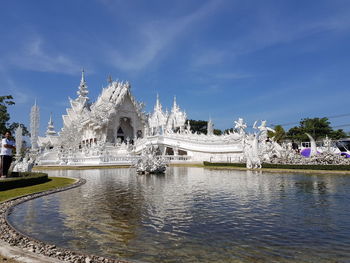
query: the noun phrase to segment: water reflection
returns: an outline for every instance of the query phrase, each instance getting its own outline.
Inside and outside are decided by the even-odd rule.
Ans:
[[[332,261],[345,262],[350,256],[350,228],[348,222],[350,211],[347,204],[350,196],[350,177],[329,175],[273,174],[246,171],[214,170],[198,168],[176,167],[169,169],[165,175],[137,176],[134,169],[108,169],[81,171],[48,171],[51,176],[68,176],[85,178],[88,182],[82,187],[34,200],[18,206],[10,218],[11,222],[24,232],[29,233],[35,237],[62,246],[107,256],[120,257],[149,262],[326,262]]]

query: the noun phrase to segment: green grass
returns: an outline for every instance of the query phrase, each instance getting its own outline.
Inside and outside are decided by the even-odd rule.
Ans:
[[[37,193],[62,187],[67,186],[74,183],[76,181],[75,179],[58,177],[49,177],[49,181],[47,182],[31,186],[21,187],[13,189],[8,190],[0,191],[0,202],[17,197],[29,194]]]

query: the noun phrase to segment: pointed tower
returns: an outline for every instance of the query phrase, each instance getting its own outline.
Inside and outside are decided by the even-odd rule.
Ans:
[[[179,108],[176,101],[176,96],[174,96],[173,104],[172,111],[172,112],[176,113],[175,112],[179,111]]]
[[[213,123],[210,117],[209,120],[207,124],[207,135],[213,135],[214,127]]]
[[[172,129],[175,133],[178,130],[182,131],[184,129],[186,120],[187,117],[185,112],[182,112],[176,101],[176,96],[174,96],[173,104],[170,115],[169,115],[166,126],[168,130]]]
[[[38,148],[38,137],[39,129],[40,113],[39,106],[38,108],[37,104],[35,99],[35,104],[32,106],[30,116],[30,128],[31,138],[32,150],[34,150]]]
[[[85,79],[84,73],[85,73],[83,68],[82,73],[81,80],[78,89],[77,93],[78,97],[75,101],[80,102],[84,107],[88,107],[89,105],[89,100],[88,93],[89,93],[87,85]]]
[[[150,134],[153,135],[158,134],[162,134],[164,130],[168,115],[163,112],[162,107],[162,106],[159,99],[159,95],[157,93],[156,103],[154,107],[154,111],[149,118],[148,122],[151,130],[150,129]]]
[[[50,118],[48,124],[47,130],[46,133],[47,136],[55,136],[57,134],[54,128],[53,122],[52,119],[52,113],[50,113]]]
[[[162,106],[159,99],[159,95],[157,92],[156,103],[154,107],[154,111],[156,112],[157,111],[162,111]]]

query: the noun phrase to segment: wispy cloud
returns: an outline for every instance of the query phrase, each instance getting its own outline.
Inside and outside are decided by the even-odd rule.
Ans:
[[[51,51],[52,52],[45,51],[43,38],[37,36],[27,41],[23,41],[22,45],[15,51],[9,52],[4,59],[4,63],[10,65],[10,66],[28,70],[43,72],[51,72],[69,74],[76,74],[80,70],[80,66],[77,64],[72,59],[65,55],[57,52]]]
[[[239,31],[227,38],[225,44],[221,43],[213,48],[213,45],[207,46],[205,42],[195,53],[191,59],[191,68],[197,70],[206,67],[233,64],[239,57],[263,50],[267,48],[282,45],[287,45],[296,41],[308,38],[321,33],[339,33],[348,32],[350,28],[350,18],[348,14],[348,10],[338,10],[331,13],[326,17],[317,17],[311,16],[308,18],[284,17],[280,14],[276,14],[273,7],[265,7],[265,12],[260,12],[254,13],[254,20],[250,19],[250,26],[245,25],[245,30]],[[316,44],[315,49],[320,48]],[[231,32],[227,31],[228,36]],[[308,51],[312,51],[310,48]]]
[[[344,10],[339,10],[334,12],[330,12],[327,16],[317,17],[313,16],[300,18],[296,17],[290,18],[291,17],[283,18],[281,15],[271,14],[273,12],[268,12],[260,13],[254,25],[254,27],[244,35],[236,40],[234,45],[233,50],[237,55],[242,54],[251,53],[265,48],[282,44],[288,44],[303,39],[308,38],[320,33],[339,32],[350,29],[350,20],[348,14],[348,12],[344,13]]]
[[[134,71],[143,69],[159,58],[163,57],[167,49],[174,46],[180,38],[186,35],[195,23],[200,21],[214,11],[218,5],[220,5],[221,1],[209,1],[190,15],[179,17],[171,21],[164,18],[161,20],[148,22],[141,26],[138,31],[139,34],[135,43],[131,43],[131,47],[127,52],[114,49],[109,50],[109,55],[112,59],[114,66],[125,71],[133,70]]]
[[[12,95],[16,104],[23,104],[28,103],[31,99],[30,93],[19,87],[13,79],[11,78],[9,73],[4,68],[0,66],[0,72],[1,78],[0,86],[4,88],[1,95]]]

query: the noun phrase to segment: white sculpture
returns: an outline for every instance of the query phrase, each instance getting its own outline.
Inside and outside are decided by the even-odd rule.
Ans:
[[[257,169],[261,168],[261,161],[259,155],[259,144],[258,135],[248,135],[245,142],[244,152],[246,159],[246,167],[250,169]]]
[[[247,127],[246,123],[244,123],[243,118],[239,118],[238,121],[234,121],[235,125],[235,127],[233,127],[239,131],[237,132],[241,135],[244,135],[245,134],[245,130]]]
[[[38,147],[38,141],[39,127],[40,115],[39,108],[36,103],[36,101],[35,99],[35,104],[32,106],[30,116],[30,128],[31,138],[32,150],[36,150]]]
[[[315,156],[317,154],[317,150],[316,143],[313,137],[308,133],[306,133],[306,134],[310,140],[311,146],[310,157]]]
[[[143,150],[140,158],[134,163],[134,167],[135,167],[138,174],[161,174],[165,173],[167,165],[167,161],[160,155],[156,154],[159,153],[159,149],[153,146],[149,146]]]
[[[255,121],[253,127],[254,129],[258,129],[260,133],[260,136],[261,140],[267,140],[268,136],[268,131],[270,131],[274,133],[275,133],[275,130],[271,128],[266,126],[266,120],[262,120],[261,123],[261,125],[257,127],[257,125],[256,127],[257,121]]]
[[[16,161],[16,162],[13,169],[14,172],[31,172],[34,165],[34,160],[29,158],[27,154],[23,159],[21,162],[20,160]]]
[[[207,135],[211,136],[212,135],[214,134],[214,125],[210,117],[207,125]]]
[[[23,130],[21,125],[19,125],[16,130],[15,132],[16,146],[16,159],[20,159],[21,155],[23,139]]]

